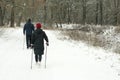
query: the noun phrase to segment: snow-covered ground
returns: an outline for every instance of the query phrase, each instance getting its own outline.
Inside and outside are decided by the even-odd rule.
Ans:
[[[64,40],[63,41],[58,39],[59,38],[56,37],[61,36],[57,34],[57,31],[49,30],[47,30],[45,31],[48,36],[50,43],[49,47],[47,47],[47,67],[46,69],[44,68],[45,62],[44,58],[46,57],[43,54],[43,59],[40,67],[34,63],[36,62],[34,60],[33,63],[33,69],[30,68],[31,64],[31,56],[32,50],[30,49],[26,49],[24,41],[25,41],[25,37],[24,37],[22,32],[23,32],[22,28],[7,28],[3,30],[6,31],[1,35],[0,36],[0,80],[120,80],[120,55],[118,54],[107,52],[99,48],[95,48],[88,46],[85,44],[81,42],[77,42]]]

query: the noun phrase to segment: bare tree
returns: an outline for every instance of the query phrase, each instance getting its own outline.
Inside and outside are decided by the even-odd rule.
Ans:
[[[107,25],[108,24],[115,25],[119,25],[120,23],[120,0],[0,0],[0,25],[4,25],[9,19],[10,25],[12,27],[14,27],[14,24],[17,23],[17,26],[20,26],[20,24],[22,21],[26,21],[28,18],[32,18],[33,21],[39,21],[44,23],[45,24],[54,24],[54,23],[58,25],[59,24],[68,23],[86,24],[98,24],[102,25],[103,24]]]
[[[0,19],[0,26],[3,26],[3,11],[1,5],[0,6],[0,16],[1,14]]]
[[[103,0],[99,0],[100,4],[100,23],[102,26],[103,22]]]
[[[96,24],[98,24],[98,17],[99,9],[99,5],[98,2],[99,4],[98,0],[96,0]]]
[[[6,5],[4,1],[0,0],[0,26],[3,26],[4,25],[4,21],[3,23],[5,14],[6,6]]]
[[[119,10],[120,5],[120,1],[118,0],[113,0],[114,2],[114,25],[118,25],[118,15],[120,11],[119,12],[120,8]]]
[[[14,20],[15,22],[15,13],[14,15],[15,7],[15,2],[16,1],[12,0],[12,4],[11,13],[11,18],[10,27],[14,27],[14,22],[15,24]]]

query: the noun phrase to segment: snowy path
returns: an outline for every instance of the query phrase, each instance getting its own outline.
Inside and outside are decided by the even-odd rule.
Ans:
[[[47,67],[45,70],[44,65],[44,55],[42,62],[41,67],[38,68],[35,64],[34,60],[33,63],[33,67],[32,71],[30,68],[31,62],[31,52],[32,52],[29,48],[28,50],[24,48],[23,50],[23,47],[24,37],[22,33],[22,28],[17,28],[13,29],[9,28],[11,29],[7,29],[4,34],[0,37],[0,80],[120,80],[120,76],[118,75],[120,70],[120,64],[118,59],[120,58],[119,55],[108,53],[110,54],[106,54],[103,50],[99,49],[96,50],[96,49],[88,47],[85,44],[81,43],[78,44],[78,43],[66,41],[62,41],[57,39],[58,34],[57,36],[56,32],[48,30],[46,32],[49,38],[50,42],[50,46],[48,48],[47,63]]]

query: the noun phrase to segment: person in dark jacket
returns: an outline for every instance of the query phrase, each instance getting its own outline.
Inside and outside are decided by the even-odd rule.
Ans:
[[[23,30],[23,34],[26,35],[26,41],[27,49],[31,47],[31,38],[32,34],[34,31],[34,26],[31,22],[31,19],[28,19],[27,23],[25,24]]]
[[[44,39],[46,41],[47,47],[49,45],[49,41],[47,36],[45,32],[41,29],[41,24],[39,23],[36,24],[36,29],[32,35],[32,44],[30,45],[32,45],[34,50],[35,58],[36,63],[41,62],[42,58],[42,56],[44,53]]]

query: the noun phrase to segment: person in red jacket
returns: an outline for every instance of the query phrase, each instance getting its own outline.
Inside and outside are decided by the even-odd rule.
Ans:
[[[36,63],[41,62],[42,58],[42,56],[44,53],[44,39],[46,41],[47,47],[49,45],[49,41],[47,36],[45,32],[41,29],[41,24],[39,23],[36,24],[36,29],[32,35],[32,44],[30,45],[32,45],[34,50],[35,58]]]

